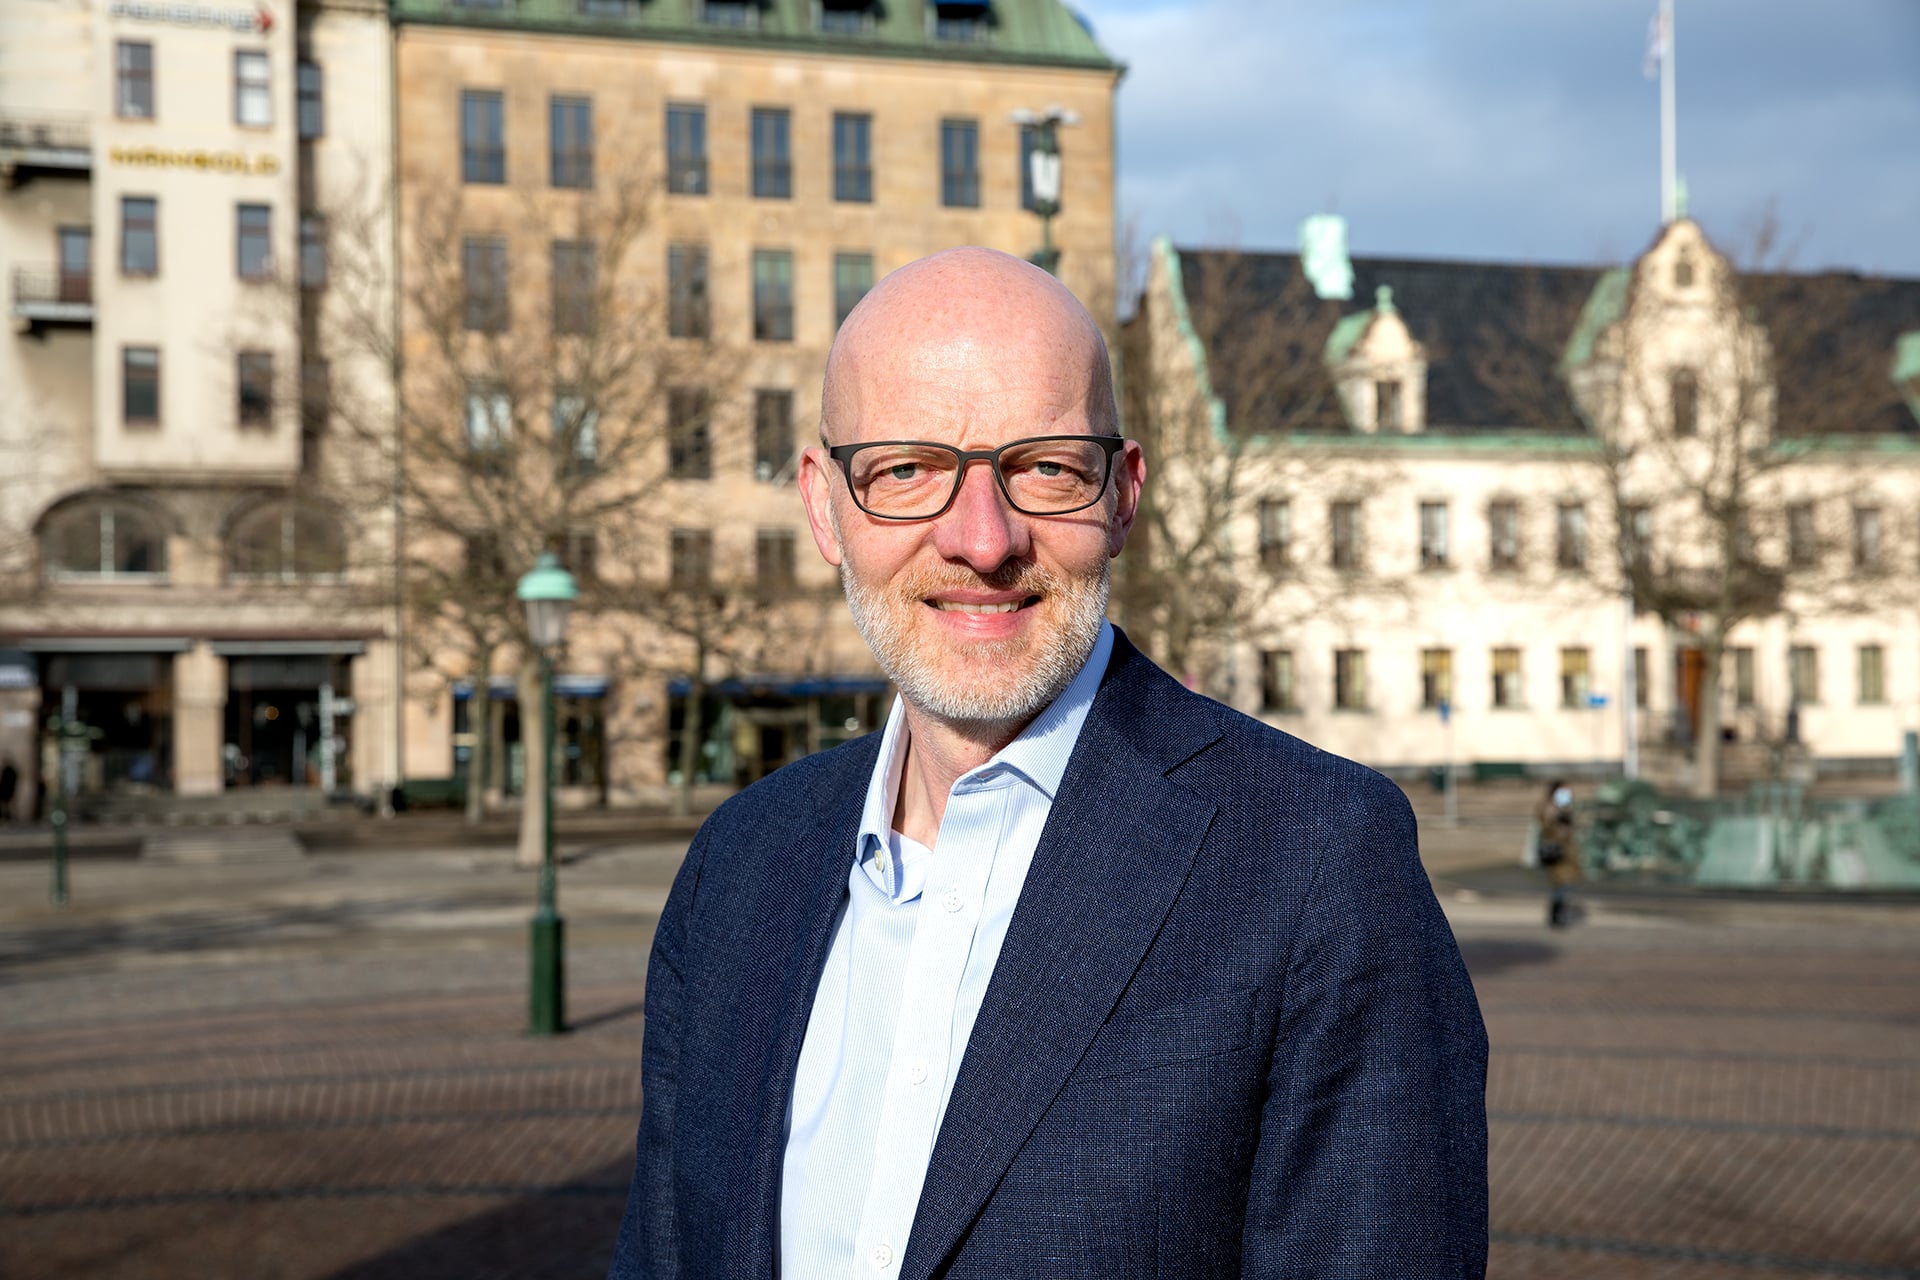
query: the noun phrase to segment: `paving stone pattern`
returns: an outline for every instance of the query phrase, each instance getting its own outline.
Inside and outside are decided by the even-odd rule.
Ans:
[[[563,908],[570,903],[570,1035],[544,1042],[525,1036],[525,908],[532,881],[500,855],[358,854],[266,872],[92,867],[72,908],[49,910],[35,868],[0,867],[0,1270],[6,1280],[160,1277],[314,1280],[601,1276],[626,1188],[639,1095],[641,977],[652,917],[675,860],[655,848],[605,852],[564,870]],[[1920,906],[1772,908],[1596,902],[1582,926],[1553,933],[1531,924],[1539,903],[1441,890],[1475,975],[1494,1046],[1489,1081],[1494,1278],[1762,1280],[1772,1276],[1920,1280]]]

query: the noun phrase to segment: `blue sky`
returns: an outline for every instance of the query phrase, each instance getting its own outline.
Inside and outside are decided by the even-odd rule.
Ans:
[[[1636,254],[1655,233],[1659,216],[1658,84],[1641,73],[1654,0],[1069,0],[1092,21],[1103,46],[1130,67],[1119,93],[1120,214],[1144,237],[1166,232],[1179,243],[1292,249],[1301,217],[1326,210],[1346,215],[1354,254],[1610,263]],[[1794,269],[1839,268],[1920,278],[1920,0],[1677,0],[1679,159],[1695,215],[1724,250],[1740,253],[1772,207]]]

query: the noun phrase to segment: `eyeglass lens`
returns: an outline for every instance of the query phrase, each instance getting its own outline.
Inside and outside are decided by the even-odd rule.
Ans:
[[[1015,507],[1029,515],[1064,514],[1093,504],[1105,489],[1109,456],[1104,446],[1084,436],[1019,441],[999,454],[998,469],[1005,491]],[[906,443],[878,443],[855,450],[848,466],[853,493],[861,506],[876,515],[898,518],[921,518],[938,514],[956,493],[960,466],[959,452],[944,446]]]

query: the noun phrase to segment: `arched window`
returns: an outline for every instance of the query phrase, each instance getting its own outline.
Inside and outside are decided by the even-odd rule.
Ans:
[[[1698,383],[1694,371],[1687,368],[1673,370],[1670,379],[1670,395],[1672,411],[1672,432],[1675,437],[1695,436],[1698,431]]]
[[[129,503],[96,498],[76,500],[50,515],[43,524],[41,542],[44,571],[50,579],[73,578],[153,580],[165,578],[167,567],[165,532],[158,519]]]
[[[345,569],[345,542],[338,518],[324,507],[290,502],[268,502],[250,510],[232,523],[226,541],[228,572],[230,577],[287,581],[304,578],[340,575]]]

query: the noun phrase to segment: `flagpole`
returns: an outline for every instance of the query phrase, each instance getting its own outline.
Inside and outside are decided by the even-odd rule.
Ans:
[[[1663,225],[1672,223],[1677,215],[1677,151],[1675,93],[1676,42],[1672,0],[1661,0],[1659,21],[1661,25],[1661,192]]]

